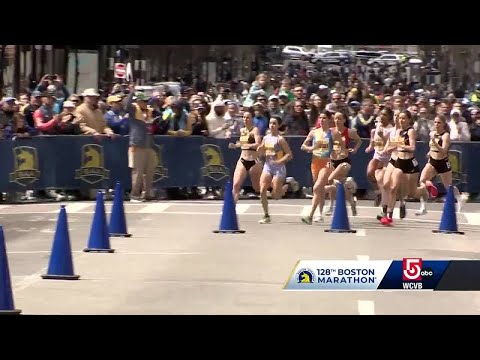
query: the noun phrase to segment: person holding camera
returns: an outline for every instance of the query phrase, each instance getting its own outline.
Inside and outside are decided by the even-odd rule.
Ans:
[[[130,202],[139,202],[153,200],[152,188],[156,161],[155,162],[154,137],[154,129],[160,119],[160,114],[152,108],[148,106],[148,96],[141,92],[134,92],[134,85],[130,85],[130,92],[127,98],[127,104],[126,109],[128,114],[129,132],[128,166],[132,171],[132,185],[130,197]],[[145,193],[145,197],[142,200],[142,189]]]
[[[45,74],[40,81],[40,82],[35,91],[42,93],[48,92],[52,94],[55,98],[55,102],[53,108],[56,114],[61,112],[64,101],[71,95],[64,85],[62,78],[57,74],[54,75],[50,74]]]

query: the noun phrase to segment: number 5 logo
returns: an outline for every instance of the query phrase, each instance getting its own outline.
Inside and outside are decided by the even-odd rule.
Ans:
[[[402,265],[403,271],[403,281],[420,281],[422,280],[421,276],[422,264],[422,258],[404,258],[403,261],[403,267]]]

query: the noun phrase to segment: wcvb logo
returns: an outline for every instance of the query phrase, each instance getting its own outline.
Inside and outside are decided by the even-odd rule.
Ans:
[[[422,275],[421,277],[422,267],[422,258],[403,258],[403,262],[402,267],[403,270],[402,275],[403,281],[422,281]]]

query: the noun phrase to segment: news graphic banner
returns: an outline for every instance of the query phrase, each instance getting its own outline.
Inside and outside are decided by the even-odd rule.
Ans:
[[[0,191],[4,192],[54,188],[62,189],[101,188],[114,187],[116,181],[121,181],[127,190],[131,184],[130,171],[128,164],[128,137],[118,137],[111,139],[106,137],[98,138],[83,136],[38,136],[30,139],[0,140],[0,152],[2,156],[0,163]],[[155,166],[154,186],[161,187],[223,186],[227,180],[232,178],[240,153],[240,149],[229,149],[228,144],[239,139],[219,139],[197,136],[191,136],[182,138],[169,136],[155,136]],[[475,162],[480,150],[480,143],[454,143],[451,148],[449,157],[453,172],[453,183],[462,190],[472,193],[480,192],[480,182],[470,180],[480,178],[480,168]],[[295,178],[301,186],[312,186],[310,167],[312,155],[300,150],[305,137],[293,136],[286,138],[293,152],[293,160],[287,163],[287,175]],[[356,154],[352,155],[352,169],[350,174],[355,178],[359,189],[369,189],[365,170],[373,155],[364,152],[369,141],[363,140],[362,146]],[[420,141],[417,145],[416,157],[421,167],[425,165],[428,147]],[[244,185],[249,185],[249,178]]]
[[[367,261],[321,260],[303,260],[298,262],[294,268],[284,287],[285,290],[311,291],[355,291],[400,290],[461,291],[480,291],[480,261],[468,260],[425,260],[421,258],[405,258],[401,260],[371,260]]]

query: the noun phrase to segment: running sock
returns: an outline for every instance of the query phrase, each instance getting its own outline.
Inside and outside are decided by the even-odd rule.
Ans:
[[[419,211],[421,212],[425,211],[425,200],[423,196],[421,197],[420,198],[420,207]]]
[[[393,211],[388,211],[388,217],[391,219],[393,219]]]
[[[383,206],[382,207],[382,213],[386,215],[387,213],[387,206],[385,205]]]

